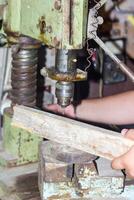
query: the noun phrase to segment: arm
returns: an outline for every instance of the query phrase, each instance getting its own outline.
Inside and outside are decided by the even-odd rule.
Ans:
[[[134,91],[129,91],[131,92],[121,93],[123,94],[114,95],[109,97],[105,97],[100,99],[86,100],[82,101],[81,105],[79,105],[76,112],[76,116],[81,119],[83,119],[91,121],[104,123],[111,124],[129,124],[134,123]]]
[[[71,105],[65,108],[64,110],[64,114],[67,116],[74,118],[76,117],[76,118],[89,121],[104,123],[111,124],[129,124],[134,123],[134,91],[129,91],[131,92],[121,93],[123,94],[114,95],[109,97],[105,97],[100,99],[93,99],[83,100],[80,105],[78,105],[76,109],[76,114],[74,111],[74,107]],[[57,105],[51,105],[46,107],[49,110],[63,114],[63,110]]]
[[[117,95],[100,99],[89,100],[85,100],[78,106],[76,111],[76,115],[75,115],[73,106],[71,105],[66,108],[65,109],[65,115],[75,118],[75,117],[92,121],[94,121],[106,123],[125,124],[134,123],[134,92],[132,91],[130,92],[124,93]],[[114,159],[112,163],[112,167],[115,169],[125,169],[128,176],[134,178],[134,147],[132,147],[127,153],[123,155],[118,158]],[[62,113],[60,106],[56,105],[51,105],[47,107],[48,109],[55,112]],[[128,131],[125,131],[125,137],[134,140],[134,129],[132,129]]]
[[[113,160],[112,165],[113,168],[116,169],[124,169],[127,171],[125,171],[127,176],[133,178],[134,178],[134,145],[127,153]],[[125,136],[126,138],[134,140],[134,129],[132,129],[128,130],[125,134]]]

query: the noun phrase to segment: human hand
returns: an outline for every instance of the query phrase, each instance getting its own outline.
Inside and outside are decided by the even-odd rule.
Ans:
[[[112,168],[117,169],[125,169],[126,175],[131,178],[134,178],[134,145],[128,152],[123,155],[119,157],[114,159],[112,162]],[[130,139],[134,140],[134,129],[130,129],[130,130],[125,129],[122,131],[122,135],[124,135],[124,137]]]
[[[74,106],[72,104],[64,108],[63,109],[60,105],[56,104],[49,104],[51,105],[46,105],[45,108],[46,110],[51,111],[55,113],[60,113],[58,114],[64,115],[69,117],[74,118],[76,117],[75,110]]]

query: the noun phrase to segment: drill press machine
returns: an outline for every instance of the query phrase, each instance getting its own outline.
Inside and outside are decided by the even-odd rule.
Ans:
[[[74,86],[74,81],[80,81],[86,79],[86,73],[82,71],[76,69],[77,57],[77,50],[82,49],[85,43],[86,37],[86,31],[88,8],[88,0],[77,0],[73,1],[69,0],[50,0],[46,2],[44,0],[34,1],[26,1],[17,0],[19,1],[9,0],[5,16],[4,25],[4,30],[7,34],[9,41],[13,43],[19,43],[19,38],[23,35],[34,38],[34,39],[38,40],[52,48],[56,48],[56,61],[55,67],[50,69],[46,69],[48,76],[53,79],[57,80],[56,87],[56,96],[60,105],[64,107],[70,104],[71,100],[73,96]],[[15,17],[17,12],[17,18]],[[13,11],[16,7],[15,12]]]
[[[86,38],[86,31],[88,8],[88,1],[84,0],[48,0],[50,1],[40,0],[2,0],[0,4],[3,10],[2,14],[4,35],[6,33],[7,40],[12,48],[11,84],[12,88],[10,96],[13,105],[18,104],[34,107],[36,106],[36,90],[37,84],[36,80],[38,57],[38,50],[41,44],[42,43],[51,48],[56,48],[56,61],[55,67],[50,68],[46,68],[46,73],[51,79],[57,80],[56,87],[56,95],[59,104],[63,107],[69,105],[72,99],[74,90],[74,82],[84,80],[86,79],[86,72],[76,69],[77,57],[77,51],[83,48]],[[5,110],[4,117],[4,130],[3,143],[4,149],[12,155],[14,162],[10,165],[18,165],[36,161],[38,153],[38,144],[40,139],[35,137],[24,131],[12,128],[11,126],[12,108]],[[6,159],[1,158],[2,162]]]
[[[52,48],[56,48],[56,54],[55,67],[50,68],[46,68],[46,73],[51,79],[57,80],[56,87],[56,95],[59,104],[63,107],[69,105],[73,96],[74,85],[73,82],[85,80],[87,75],[86,72],[76,69],[77,63],[77,51],[85,46],[85,42],[87,41],[87,38],[95,40],[96,43],[118,64],[121,69],[125,73],[134,81],[134,73],[123,64],[106,46],[100,39],[97,35],[97,31],[98,25],[103,23],[103,19],[98,15],[98,11],[108,0],[101,0],[99,1],[95,0],[91,1],[83,0],[50,0],[46,2],[43,0],[36,1],[36,0],[31,1],[27,0],[8,0],[7,6],[5,6],[3,25],[4,31],[8,37],[8,41],[13,44],[20,44],[20,48],[24,48],[26,42],[27,46],[27,41],[29,37],[33,38],[34,40],[38,40]],[[32,49],[38,48],[37,43],[33,41],[34,45],[29,45]],[[93,3],[93,6],[88,13],[89,3]],[[87,46],[88,54],[92,53],[88,48]]]
[[[18,81],[18,76],[20,76],[19,81],[24,81],[20,78],[25,74],[29,77],[29,69],[33,68],[33,77],[35,74],[35,64],[31,63],[31,59],[35,61],[32,56],[35,55],[35,49],[39,48],[39,41],[51,47],[56,49],[56,62],[55,66],[45,70],[45,75],[47,75],[51,78],[57,81],[56,86],[56,95],[59,104],[63,107],[65,107],[69,105],[72,99],[74,90],[74,82],[77,81],[86,80],[86,72],[76,69],[77,59],[76,53],[80,49],[82,49],[85,44],[87,34],[88,10],[88,0],[38,0],[8,0],[4,12],[3,27],[8,39],[9,43],[15,47],[13,53],[13,60],[15,65],[13,71],[13,77]],[[71,150],[66,147],[64,148],[62,146],[47,141],[42,143],[40,148],[39,177],[39,184],[42,200],[49,199],[81,199],[98,197],[111,197],[115,194],[115,199],[119,195],[123,188],[124,182],[124,178],[121,174],[114,177],[100,177],[94,164],[90,161],[94,159],[88,155],[84,159],[76,159],[80,157],[79,153],[73,154]],[[21,86],[23,95],[17,95],[21,94],[13,79],[12,86],[12,104],[21,104],[31,106],[31,98],[32,100],[32,106],[35,106],[36,95],[34,90],[34,95],[27,98],[27,92],[23,92],[23,87],[25,88],[23,84]],[[14,144],[22,143],[22,135],[28,134],[28,139],[23,139],[24,143],[31,141],[34,147],[33,138],[29,137],[29,133],[25,133],[21,130],[17,130],[17,139]],[[97,27],[93,31],[93,22],[90,32],[90,36],[92,36]],[[52,153],[57,152],[58,146],[60,150],[56,155],[57,156],[53,158]],[[20,73],[15,77],[14,72],[21,68]],[[22,158],[20,145],[17,151]],[[62,154],[64,155],[61,160],[56,159]],[[20,163],[22,164],[26,163],[24,158]],[[6,135],[10,134],[14,136],[12,130],[12,134],[7,131]],[[73,161],[67,161],[68,158],[73,158]],[[24,66],[28,66],[28,71],[26,71]],[[31,143],[25,147],[30,148]],[[101,2],[105,4],[106,0],[103,0]],[[98,20],[96,25],[98,26],[100,20]],[[36,82],[34,79],[34,83],[36,87]],[[4,145],[8,147],[7,142]],[[36,146],[39,144],[36,141]],[[64,149],[65,152],[60,151]],[[95,10],[97,11],[98,6]],[[92,38],[96,39],[97,37]]]

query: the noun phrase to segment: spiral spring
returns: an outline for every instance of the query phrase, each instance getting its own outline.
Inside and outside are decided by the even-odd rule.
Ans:
[[[94,7],[95,11],[93,19],[93,23],[92,21],[91,25],[93,28],[94,29],[90,31],[90,34],[94,37],[92,37],[93,39],[96,38],[96,29],[97,31],[99,21],[97,17],[98,17],[98,11],[102,5],[100,4],[102,3],[96,0],[94,0],[94,2],[96,5]],[[87,39],[86,43],[88,55],[87,60],[88,64],[86,68],[85,67],[85,71],[89,71],[87,70],[89,69],[91,65],[91,61],[90,60],[94,53],[94,49],[93,48],[89,48],[89,40],[91,39]]]
[[[93,1],[96,3],[95,8],[94,6],[95,11],[93,19],[93,23],[92,21],[91,26],[95,29],[91,30],[90,34],[93,36],[93,39],[96,38],[96,31],[98,27],[99,22],[98,17],[98,11],[101,7],[102,6],[100,1],[99,3],[97,0],[96,0]]]
[[[12,61],[11,80],[12,89],[11,94],[11,99],[13,104],[20,104],[33,107],[34,106],[36,105],[36,84],[37,70],[38,54],[38,50],[39,46],[37,45],[34,46],[33,42],[32,45],[27,44],[23,45],[19,44],[20,45],[18,48],[18,45],[13,46],[12,51],[12,55],[13,59]]]
[[[89,40],[87,40],[87,45],[86,43],[87,47],[88,56],[87,59],[88,65],[86,66],[85,71],[87,72],[91,65],[91,61],[90,61],[94,53],[94,49],[93,48],[89,48]]]

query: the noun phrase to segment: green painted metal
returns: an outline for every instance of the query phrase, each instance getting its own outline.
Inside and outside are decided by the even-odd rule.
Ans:
[[[88,0],[74,0],[70,3],[72,1],[66,0],[13,0],[9,0],[4,20],[4,27],[6,33],[10,36],[12,34],[18,35],[23,34],[30,37],[41,40],[42,42],[46,44],[57,48],[78,49],[82,48],[84,42],[86,37],[86,26],[87,20],[88,4]]]
[[[1,156],[0,157],[0,166],[5,167],[8,165],[6,160]]]
[[[12,155],[17,158],[16,166],[17,165],[18,165],[35,162],[38,160],[38,147],[39,143],[41,140],[42,139],[38,137],[33,134],[31,134],[28,132],[19,128],[12,127],[11,124],[12,117],[8,109],[4,114],[4,129],[3,146],[5,151],[10,153]]]
[[[57,149],[57,154],[53,155],[54,149],[55,151],[57,146],[53,143],[49,142],[42,142],[40,147],[39,156],[38,179],[38,183],[41,196],[41,199],[44,200],[77,199],[82,199],[80,200],[89,199],[111,199],[112,197],[117,200],[120,195],[123,191],[124,187],[124,178],[123,174],[119,173],[110,173],[111,167],[109,170],[107,163],[104,165],[104,160],[102,166],[106,167],[106,171],[108,170],[108,174],[112,174],[114,176],[107,175],[106,172],[103,176],[99,169],[98,164],[96,168],[93,162],[87,162],[81,159],[78,163],[73,162],[73,172],[72,170],[72,166],[65,158],[69,158],[69,154],[63,153],[67,151],[65,151],[65,145],[59,145],[60,153]],[[64,155],[64,159],[61,158],[61,155]],[[78,158],[78,155],[73,157]],[[63,151],[62,153],[62,149],[64,149]],[[88,160],[88,155],[87,158]],[[76,151],[75,154],[76,155]]]
[[[71,182],[57,182],[53,183],[43,182],[42,186],[42,190],[41,193],[42,199],[47,200],[52,199],[50,200],[69,199],[84,199],[95,198],[99,199],[98,198],[104,199],[103,198],[109,199],[114,198],[112,199],[117,199],[119,198],[121,193],[122,193],[122,187],[123,183],[122,179],[120,179],[113,177],[89,177],[83,179],[83,182],[81,182],[83,189],[79,188],[79,184],[78,186],[77,183],[73,181]]]
[[[6,4],[8,0],[0,0],[0,5],[5,5]]]

